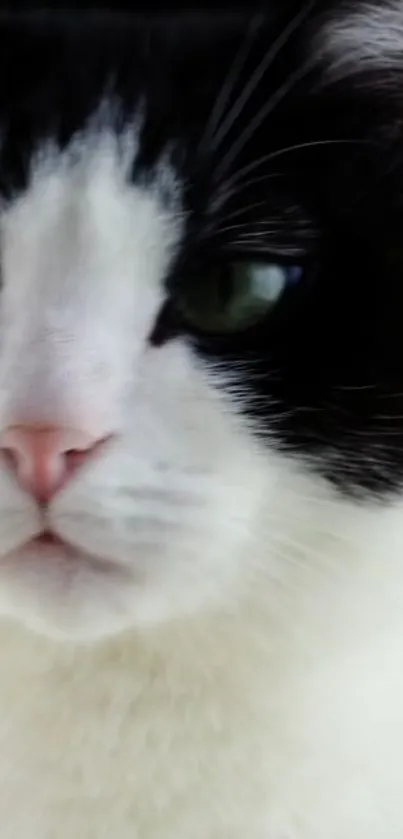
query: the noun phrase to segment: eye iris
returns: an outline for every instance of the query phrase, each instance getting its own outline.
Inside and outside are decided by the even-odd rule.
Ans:
[[[279,301],[288,286],[295,285],[302,278],[302,269],[298,266],[286,266],[275,263],[245,263],[239,262],[210,273],[203,282],[188,286],[180,293],[177,301],[185,322],[190,326],[211,333],[229,333],[244,330],[254,325],[269,314]]]

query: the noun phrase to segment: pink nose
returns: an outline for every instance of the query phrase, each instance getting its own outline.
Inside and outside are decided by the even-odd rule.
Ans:
[[[49,503],[96,450],[105,439],[94,438],[89,434],[75,429],[54,427],[48,428],[39,428],[21,425],[8,428],[0,436],[0,449],[6,454],[9,464],[13,470],[21,487],[33,497],[38,504],[43,505]]]

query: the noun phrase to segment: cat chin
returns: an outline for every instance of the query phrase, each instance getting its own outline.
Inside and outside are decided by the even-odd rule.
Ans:
[[[166,577],[139,571],[141,563],[136,568],[128,568],[119,562],[98,557],[69,544],[34,539],[8,553],[0,561],[0,618],[11,619],[30,631],[53,640],[78,644],[98,642],[128,631],[143,632],[176,620],[188,617],[210,608],[214,600],[196,587],[192,593],[183,585],[176,588],[174,575],[170,585]]]
[[[143,586],[133,570],[129,571],[117,563],[87,553],[79,548],[64,542],[35,539],[20,546],[2,558],[0,566],[0,614],[13,619],[30,630],[51,638],[75,642],[96,640],[116,634],[134,624],[145,622],[150,609],[146,610],[143,604]],[[154,608],[154,621],[158,611]]]

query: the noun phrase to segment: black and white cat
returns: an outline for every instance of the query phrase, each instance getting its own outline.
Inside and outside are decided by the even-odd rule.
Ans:
[[[0,834],[9,839],[403,839],[403,2],[267,0],[265,10],[185,13],[3,12],[0,18],[0,449]]]

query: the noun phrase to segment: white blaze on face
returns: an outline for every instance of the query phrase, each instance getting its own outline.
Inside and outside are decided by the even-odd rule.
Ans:
[[[4,215],[2,223],[3,243],[2,259],[3,281],[1,316],[2,353],[0,359],[0,415],[10,421],[21,416],[36,422],[75,422],[92,432],[97,428],[101,433],[120,423],[119,405],[132,379],[133,366],[141,353],[163,298],[162,281],[180,234],[180,217],[164,212],[156,186],[155,191],[129,186],[118,145],[108,136],[93,139],[83,148],[81,159],[74,165],[67,156],[54,159],[53,166],[42,161],[34,172],[31,186]]]
[[[75,550],[23,546],[41,527],[40,511],[5,468],[0,468],[0,611],[43,631],[80,637],[107,634],[128,625],[161,620],[226,600],[243,575],[242,547],[253,535],[252,523],[261,505],[268,472],[260,452],[223,396],[203,370],[183,338],[155,348],[147,342],[166,296],[164,281],[181,239],[180,189],[169,166],[161,164],[150,187],[133,185],[128,174],[133,162],[126,144],[107,131],[86,136],[63,156],[51,150],[33,163],[32,177],[27,189],[4,211],[1,220],[3,286],[0,298],[0,431],[19,423],[69,427],[96,438],[111,435],[110,442],[82,467],[48,507],[48,522]]]

